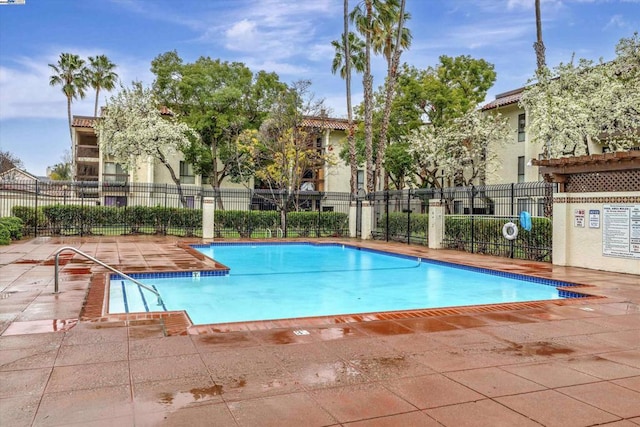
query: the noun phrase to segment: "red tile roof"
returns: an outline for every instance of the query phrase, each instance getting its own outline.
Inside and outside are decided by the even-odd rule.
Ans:
[[[74,127],[93,128],[94,122],[95,124],[96,117],[90,116],[73,116],[72,127]]]
[[[302,127],[317,127],[327,129],[340,130],[344,130],[348,129],[348,120],[346,119],[331,118],[327,117],[313,116],[304,116],[302,122]],[[354,124],[356,123],[354,120]]]
[[[483,106],[482,109],[484,111],[496,108],[518,103],[525,88],[523,87],[511,91],[496,95],[496,99]]]

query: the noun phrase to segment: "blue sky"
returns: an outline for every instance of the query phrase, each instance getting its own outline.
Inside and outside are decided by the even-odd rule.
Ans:
[[[125,85],[136,79],[150,85],[154,77],[149,70],[152,59],[174,48],[186,63],[203,56],[243,62],[253,70],[275,71],[286,83],[309,78],[316,97],[323,98],[335,117],[345,117],[344,82],[330,72],[333,51],[330,42],[340,37],[342,29],[342,0],[51,0],[26,0],[25,5],[0,5],[0,150],[11,152],[23,161],[27,170],[37,175],[45,175],[46,167],[61,161],[64,151],[70,147],[65,100],[60,87],[49,87],[49,63],[55,63],[62,52],[76,53],[84,57],[105,54],[118,65],[117,72]],[[525,85],[535,69],[535,56],[532,45],[535,40],[534,0],[406,0],[407,10],[413,17],[407,24],[413,34],[413,46],[401,56],[402,61],[420,68],[436,65],[440,55],[469,55],[494,63],[498,79],[486,99],[493,99],[496,94]],[[543,32],[549,66],[569,61],[573,53],[580,58],[611,60],[614,56],[616,43],[623,37],[629,37],[640,28],[640,0],[542,0]],[[86,99],[73,102],[72,113],[76,115],[92,115],[94,96],[89,90]],[[376,58],[373,65],[374,85],[383,83],[385,68],[382,58]],[[352,86],[356,102],[361,100],[361,78],[357,75]],[[108,94],[101,96],[100,105],[104,104]],[[350,8],[358,2],[350,0]]]

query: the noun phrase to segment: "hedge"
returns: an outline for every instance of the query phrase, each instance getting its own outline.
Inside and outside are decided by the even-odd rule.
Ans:
[[[517,258],[547,260],[549,256],[549,250],[551,246],[553,232],[551,219],[547,218],[531,217],[532,226],[531,231],[527,231],[519,226],[517,238],[513,240],[514,251],[518,251],[522,254]],[[481,253],[492,253],[492,248],[505,247],[508,242],[501,233],[506,220],[499,218],[474,217],[473,224],[474,241],[476,242],[475,251]],[[450,248],[462,250],[470,250],[471,234],[471,217],[445,216],[445,240]],[[514,220],[515,225],[519,225],[519,220]]]
[[[408,231],[407,228],[407,213],[397,212],[390,212],[389,215],[388,225],[389,223],[389,236],[406,236]],[[409,222],[410,230],[412,234],[428,235],[428,214],[421,214],[413,213],[410,215]],[[377,222],[377,229],[382,231],[382,233],[387,234],[387,228],[386,230],[387,223],[386,216],[382,216]]]
[[[193,235],[195,230],[201,228],[203,212],[199,209],[190,209],[136,206],[126,207],[59,205],[51,205],[38,208],[36,213],[35,208],[17,206],[12,209],[13,215],[21,219],[27,229],[32,229],[36,226],[42,229],[49,229],[55,236],[67,232],[80,232],[84,234],[91,234],[94,227],[127,227],[132,234],[139,233],[146,229],[151,229],[160,234],[168,233],[171,228],[183,229],[187,236]],[[280,227],[280,211],[249,211],[229,210],[215,212],[215,223],[216,231],[219,237],[223,229],[235,230],[241,237],[249,238],[255,229],[270,229],[275,230]],[[303,235],[308,235],[318,228],[324,233],[341,234],[348,225],[348,215],[343,213],[329,212],[288,212],[287,217],[287,227]]]
[[[0,223],[0,245],[9,245],[11,241],[11,235],[9,230],[5,224]]]

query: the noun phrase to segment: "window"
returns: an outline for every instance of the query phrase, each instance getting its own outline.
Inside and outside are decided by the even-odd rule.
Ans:
[[[127,197],[125,196],[105,196],[104,199],[104,205],[106,206],[119,207],[123,207],[127,206]]]
[[[128,178],[128,174],[124,169],[121,164],[112,162],[105,162],[103,168],[103,181],[108,183],[121,182],[127,182]]]
[[[184,161],[180,161],[180,183],[185,184],[195,184],[195,176],[192,165]]]
[[[365,177],[364,170],[358,170],[357,173],[357,189],[364,189],[365,185]]]
[[[525,182],[525,157],[523,156],[519,156],[518,159],[518,171],[517,182],[520,183]]]
[[[525,136],[526,118],[525,113],[523,113],[518,115],[518,142],[524,142],[525,140]]]

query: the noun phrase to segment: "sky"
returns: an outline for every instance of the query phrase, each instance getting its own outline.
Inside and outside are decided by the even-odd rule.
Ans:
[[[334,52],[330,42],[339,38],[343,28],[343,0],[24,0],[24,4],[9,5],[0,0],[0,151],[8,151],[23,161],[26,171],[39,176],[46,175],[46,168],[60,162],[71,144],[67,122],[66,100],[60,86],[49,86],[51,71],[47,64],[55,64],[62,52],[77,54],[84,58],[104,54],[117,65],[116,71],[123,85],[138,81],[151,86],[154,77],[150,70],[151,61],[161,54],[175,49],[186,64],[203,56],[228,61],[244,62],[252,71],[276,72],[286,84],[308,78],[316,98],[322,98],[333,117],[346,117],[345,82],[330,71]],[[533,75],[536,65],[533,43],[536,39],[534,0],[406,0],[406,10],[412,17],[406,24],[413,34],[412,46],[402,54],[401,61],[422,69],[437,65],[440,55],[467,55],[493,63],[498,76],[489,92],[486,101],[494,99],[495,95],[525,85]],[[575,58],[612,60],[615,56],[615,47],[618,41],[640,29],[640,0],[542,0],[543,35],[548,65],[552,67]],[[73,101],[72,115],[92,115],[96,93],[89,89],[86,98]],[[375,88],[383,83],[386,70],[384,59],[373,59],[372,70]],[[362,100],[362,76],[354,76],[352,86],[354,105]],[[113,92],[100,95],[99,105],[104,105]],[[362,0],[349,0],[351,8]]]

